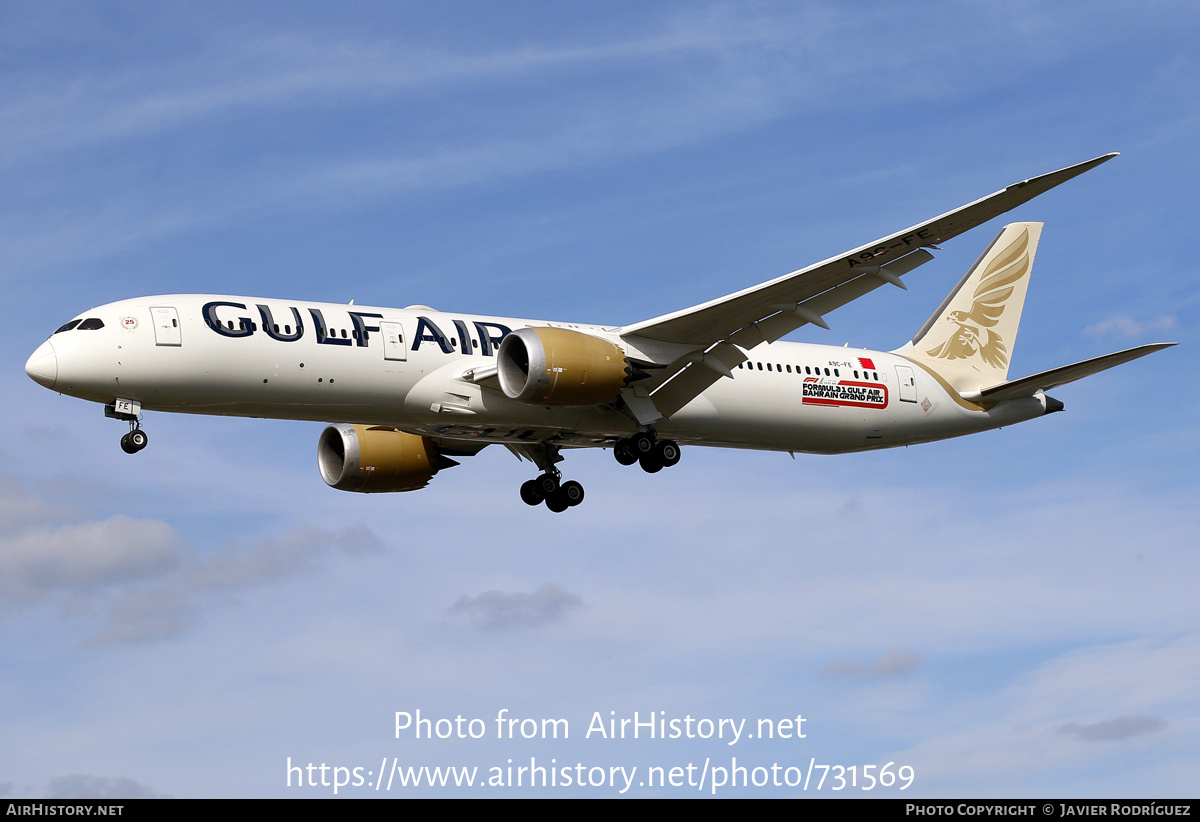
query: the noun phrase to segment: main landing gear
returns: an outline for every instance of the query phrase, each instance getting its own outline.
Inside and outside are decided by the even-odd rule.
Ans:
[[[549,510],[560,513],[581,503],[584,497],[584,488],[579,482],[572,480],[562,482],[561,473],[555,465],[562,460],[559,446],[547,443],[541,443],[523,448],[523,453],[534,462],[542,472],[539,476],[522,484],[520,490],[520,496],[527,505],[534,506],[544,502]]]
[[[618,440],[614,448],[615,459],[622,465],[640,464],[643,470],[649,473],[655,473],[667,467],[671,467],[679,462],[681,455],[680,447],[675,441],[667,439],[658,440],[652,431],[642,431],[629,438]]]
[[[542,472],[539,476],[522,484],[520,488],[521,499],[532,507],[544,502],[548,509],[557,513],[580,504],[584,497],[584,488],[579,482],[572,480],[563,482],[556,464],[562,460],[559,446],[546,443],[521,447],[520,453],[533,461]],[[674,440],[657,438],[652,429],[616,441],[614,451],[617,461],[624,465],[639,463],[645,472],[654,473],[678,463],[681,455],[680,447]]]
[[[583,486],[577,481],[560,482],[560,471],[546,472],[522,484],[520,494],[523,501],[532,507],[544,502],[549,510],[558,513],[582,503],[584,496]]]

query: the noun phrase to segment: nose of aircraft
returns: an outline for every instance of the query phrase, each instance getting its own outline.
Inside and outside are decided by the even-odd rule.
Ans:
[[[52,388],[57,380],[58,370],[57,358],[53,347],[50,342],[46,341],[37,348],[26,362],[25,371],[34,381],[47,388]]]

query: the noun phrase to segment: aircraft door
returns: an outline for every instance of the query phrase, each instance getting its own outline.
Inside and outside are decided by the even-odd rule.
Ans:
[[[906,402],[917,402],[917,391],[915,383],[915,376],[912,366],[896,366],[899,388],[899,400]]]
[[[181,330],[179,324],[178,314],[176,308],[165,306],[156,306],[150,308],[154,328],[156,346],[181,346]]]
[[[407,361],[407,349],[402,324],[397,321],[388,321],[380,320],[379,329],[384,341],[384,359],[390,361]]]

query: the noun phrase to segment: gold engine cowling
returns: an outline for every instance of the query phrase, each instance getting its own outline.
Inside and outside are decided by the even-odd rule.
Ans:
[[[604,339],[567,329],[540,327],[520,329],[505,336],[497,354],[498,377],[504,394],[512,399],[533,404],[556,406],[576,406],[601,404],[614,401],[637,373],[620,347]]]
[[[372,426],[338,424],[329,426],[322,432],[318,446],[318,460],[321,476],[328,485],[339,490],[367,493],[408,491],[423,488],[440,469],[459,464],[438,453],[436,447],[422,436],[405,433],[389,426]]]

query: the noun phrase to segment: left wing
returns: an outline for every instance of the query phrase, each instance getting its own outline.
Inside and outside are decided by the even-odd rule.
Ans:
[[[732,376],[731,369],[747,359],[743,351],[776,339],[810,322],[827,328],[823,315],[889,282],[904,288],[900,276],[933,258],[925,247],[933,247],[1014,208],[1056,186],[1117,156],[1113,153],[1011,185],[1005,189],[923,223],[800,270],[716,300],[621,328],[619,335],[688,346],[689,351],[635,389],[627,389],[626,402],[643,425],[673,414],[722,376]]]
[[[963,393],[964,398],[979,402],[998,402],[1004,400],[1032,396],[1039,391],[1045,391],[1072,382],[1174,345],[1174,343],[1160,343],[1140,346],[1053,369],[1016,380],[1006,382],[975,392]]]

